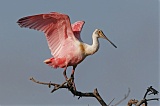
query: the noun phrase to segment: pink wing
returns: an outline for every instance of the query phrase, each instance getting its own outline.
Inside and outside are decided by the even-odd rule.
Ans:
[[[76,22],[71,25],[72,27],[73,32],[76,38],[80,40],[81,40],[80,34],[82,29],[85,22],[83,21],[78,21]]]
[[[22,27],[28,27],[28,28],[37,30],[41,31],[45,33],[48,44],[51,51],[51,53],[54,57],[58,56],[65,42],[65,40],[69,38],[71,41],[76,39],[73,33],[70,22],[69,16],[67,15],[55,12],[52,12],[48,14],[42,14],[31,16],[26,17],[19,19],[17,23]]]

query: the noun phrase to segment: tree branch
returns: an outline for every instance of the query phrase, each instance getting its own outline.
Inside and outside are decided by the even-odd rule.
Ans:
[[[151,86],[147,90],[142,100],[139,101],[138,100],[132,99],[129,101],[127,106],[132,106],[133,103],[135,106],[141,106],[143,104],[143,106],[147,106],[148,105],[148,101],[153,101],[153,100],[157,100],[158,102],[159,98],[146,99],[147,95],[151,95],[151,94],[154,94],[155,95],[155,94],[158,94],[159,92]],[[150,93],[149,93],[150,92]],[[149,94],[148,93],[149,93]]]
[[[85,93],[78,91],[74,89],[73,90],[72,84],[69,83],[73,81],[73,79],[71,78],[67,81],[63,82],[62,84],[58,84],[49,82],[50,83],[42,82],[36,80],[32,77],[31,76],[30,80],[38,84],[47,85],[48,85],[50,89],[51,86],[54,86],[54,89],[50,92],[52,93],[57,90],[61,88],[66,88],[75,96],[79,96],[78,100],[80,97],[93,97],[97,99],[99,103],[103,106],[108,106],[101,97],[99,93],[98,92],[97,87],[96,90],[95,88],[93,92],[89,92]]]

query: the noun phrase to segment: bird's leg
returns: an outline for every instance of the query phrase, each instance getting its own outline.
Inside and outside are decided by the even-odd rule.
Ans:
[[[64,75],[66,82],[68,79],[68,78],[66,74],[67,67],[66,66],[63,72],[63,76]]]
[[[76,66],[73,66],[73,68],[71,74],[71,79],[72,77],[74,81],[74,74]]]
[[[71,81],[73,89],[76,90],[76,87],[74,81],[74,74],[76,66],[73,66],[72,73],[71,74],[71,78],[72,80]]]

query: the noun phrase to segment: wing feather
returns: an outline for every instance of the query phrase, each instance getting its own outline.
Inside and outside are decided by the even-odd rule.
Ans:
[[[82,29],[85,22],[83,21],[78,21],[76,22],[71,25],[72,27],[73,32],[76,38],[82,41],[80,35]]]
[[[69,16],[67,15],[55,12],[52,12],[48,14],[42,14],[30,16],[25,17],[18,20],[17,23],[18,23],[20,27],[26,27],[32,29],[33,29],[44,32],[48,43],[49,49],[51,50],[51,54],[55,57],[57,57],[58,56],[60,51],[65,43],[65,40],[69,38],[72,41],[76,40],[76,39],[72,30],[75,29],[71,27]]]

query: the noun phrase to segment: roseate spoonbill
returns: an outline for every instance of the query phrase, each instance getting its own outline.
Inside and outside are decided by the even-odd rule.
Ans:
[[[48,43],[49,48],[53,57],[45,60],[44,63],[45,63],[52,67],[57,68],[64,68],[64,70],[63,74],[66,80],[68,79],[66,75],[66,71],[68,66],[73,66],[72,72],[71,73],[71,77],[75,78],[74,77],[74,75],[75,69],[79,63],[81,63],[86,57],[87,56],[94,54],[99,48],[99,42],[98,38],[102,38],[107,40],[116,48],[117,48],[104,34],[101,29],[95,29],[92,36],[93,41],[93,45],[89,45],[83,42],[80,37],[80,33],[85,22],[83,21],[78,21],[73,24],[70,23],[70,19],[68,15],[55,12],[50,12],[52,13],[45,14],[41,14],[30,16],[25,17],[18,20],[17,23],[18,23],[20,27],[27,27],[31,29],[33,29],[44,32]]]

